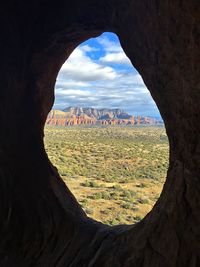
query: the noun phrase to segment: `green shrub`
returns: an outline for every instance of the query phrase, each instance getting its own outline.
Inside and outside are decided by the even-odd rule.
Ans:
[[[91,181],[87,180],[81,184],[82,186],[86,187],[99,188],[100,187],[98,183],[94,181]]]
[[[112,188],[119,191],[123,189],[122,188],[119,184],[115,184],[115,186],[114,184]]]
[[[126,202],[122,204],[121,207],[125,209],[132,209],[132,205],[133,207],[132,203]]]
[[[141,216],[137,215],[133,217],[136,222],[138,222],[143,218]]]
[[[86,214],[91,215],[94,213],[93,209],[89,208],[86,208],[85,210]]]
[[[149,200],[145,198],[138,198],[138,202],[141,204],[148,204],[149,202]]]

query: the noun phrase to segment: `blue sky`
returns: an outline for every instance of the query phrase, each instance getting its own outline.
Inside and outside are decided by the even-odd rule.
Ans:
[[[160,116],[157,108],[141,77],[126,56],[120,45],[118,37],[112,33],[105,33],[98,37],[90,39],[78,46],[63,65],[58,75],[56,84],[54,109],[63,109],[69,106],[89,107],[100,108],[120,108],[131,114],[137,115]]]

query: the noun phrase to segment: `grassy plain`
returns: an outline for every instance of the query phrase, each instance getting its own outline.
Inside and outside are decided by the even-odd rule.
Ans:
[[[61,176],[67,185],[76,197],[83,208],[89,216],[95,219],[111,225],[127,223],[126,224],[134,223],[142,219],[149,212],[159,196],[163,186],[166,176],[168,164],[168,155],[169,151],[168,142],[164,127],[124,127],[118,126],[96,127],[83,127],[79,126],[65,127],[46,126],[45,131],[45,142],[46,150],[52,163],[57,167]]]

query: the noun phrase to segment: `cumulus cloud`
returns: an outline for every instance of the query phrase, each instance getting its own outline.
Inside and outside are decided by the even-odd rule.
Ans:
[[[87,52],[99,51],[99,49],[94,47],[92,47],[88,45],[82,45],[81,48],[82,51]]]
[[[156,108],[155,104],[148,91],[144,85],[134,85],[133,83],[131,87],[128,80],[128,84],[124,84],[123,79],[121,81],[120,79],[117,81],[110,81],[106,83],[100,82],[94,87],[92,84],[88,85],[87,88],[76,89],[66,88],[60,88],[56,90],[56,95],[57,101],[55,107],[62,109],[67,106],[81,106],[85,107],[108,108],[121,108],[133,114],[137,114],[150,115],[156,112]]]
[[[56,93],[56,100],[54,108],[63,109],[68,106],[76,106],[102,108],[121,108],[130,113],[133,114],[153,115],[158,114],[157,108],[141,77],[132,66],[129,59],[127,58],[119,44],[110,40],[106,37],[101,37],[96,41],[101,45],[103,53],[99,53],[99,60],[93,60],[90,56],[90,52],[93,52],[98,49],[87,44],[82,45],[75,49],[71,55],[62,67],[57,79],[55,95]],[[120,68],[116,68],[114,64],[119,64]],[[112,62],[112,67],[108,66]]]
[[[65,89],[63,89],[59,88],[57,91],[57,95],[83,95],[87,96],[90,92],[86,90],[82,91],[84,90]]]
[[[107,54],[103,57],[99,58],[100,62],[106,63],[110,63],[114,64],[112,63],[121,64],[126,64],[130,65],[131,63],[129,59],[127,57],[123,52],[118,52],[120,53],[111,53]]]
[[[63,78],[64,79],[59,78],[58,80],[57,78],[56,87],[56,88],[60,88],[65,87],[63,88],[67,87],[65,88],[72,87],[77,87],[79,88],[84,87],[88,85],[88,83],[86,82],[71,80],[67,80]]]
[[[113,68],[99,64],[98,64],[93,61],[92,61],[90,57],[86,55],[85,51],[81,48],[80,47],[75,49],[68,59],[63,65],[60,74],[58,78],[65,79],[72,79],[76,81],[86,81],[107,80],[114,79],[118,76],[116,72]]]
[[[99,37],[97,40],[100,45],[102,45],[103,49],[107,52],[117,53],[121,52],[124,53],[124,52],[122,48],[119,43],[114,42],[110,40],[106,37]]]

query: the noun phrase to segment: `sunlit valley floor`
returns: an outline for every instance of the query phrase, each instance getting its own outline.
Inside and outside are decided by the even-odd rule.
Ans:
[[[164,127],[126,127],[118,126],[96,127],[83,127],[79,126],[67,127],[46,126],[45,131],[45,144],[48,155],[53,164],[57,167],[62,178],[73,193],[88,215],[97,220],[111,225],[127,223],[128,224],[134,223],[140,220],[149,212],[161,193],[167,172],[169,147],[167,138]]]

